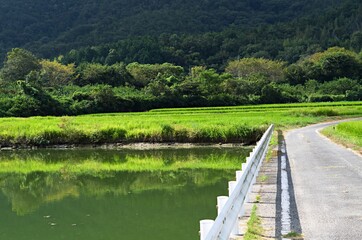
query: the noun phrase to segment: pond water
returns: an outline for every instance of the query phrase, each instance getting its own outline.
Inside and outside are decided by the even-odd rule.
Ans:
[[[108,171],[93,169],[86,172],[72,171],[68,169],[57,171],[32,170],[16,172],[13,167],[0,173],[0,239],[23,240],[33,239],[72,240],[106,240],[119,239],[136,240],[140,239],[159,240],[165,239],[182,240],[198,239],[199,219],[216,218],[216,196],[227,194],[227,181],[234,179],[235,171],[231,169],[209,169],[203,164],[204,168],[188,168],[173,170],[166,170],[162,169],[149,171],[145,169],[141,171]],[[126,164],[128,159],[141,158],[146,156],[161,161],[166,165],[175,164],[179,161],[192,161],[196,159],[213,162],[210,157],[236,163],[234,168],[238,168],[250,149],[234,148],[195,148],[178,150],[172,149],[150,150],[58,150],[17,151],[0,152],[0,163],[36,161],[43,161],[49,165],[72,161],[79,163],[91,161],[110,162],[117,164]]]

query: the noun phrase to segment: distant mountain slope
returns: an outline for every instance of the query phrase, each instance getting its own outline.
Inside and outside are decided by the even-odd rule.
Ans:
[[[294,0],[202,0],[198,1],[184,0],[65,0],[2,0],[0,7],[0,55],[3,56],[11,47],[24,47],[43,57],[52,57],[75,48],[111,43],[138,36],[157,36],[161,34],[184,34],[191,35],[222,31],[230,27],[248,30],[263,26],[280,27],[280,23],[288,25],[289,31],[274,37],[281,39],[286,36],[298,34],[298,26],[290,25],[291,22],[302,24],[300,33],[305,33],[305,26],[316,24],[319,28],[314,30],[317,35],[325,29],[325,34],[329,36],[334,34],[338,39],[340,31],[349,35],[356,31],[361,29],[361,4],[354,0]],[[331,13],[336,10],[348,11],[336,16],[335,21],[330,22],[330,18],[323,19],[324,13]],[[354,18],[355,24],[346,26],[346,18]],[[322,21],[322,26],[317,22]],[[332,29],[327,25],[332,24]],[[310,23],[311,18],[314,22]]]

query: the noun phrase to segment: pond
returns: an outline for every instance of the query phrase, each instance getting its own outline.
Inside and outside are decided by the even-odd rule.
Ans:
[[[240,168],[240,164],[250,150],[242,148],[222,148],[201,147],[186,149],[113,150],[91,149],[65,150],[28,150],[0,152],[0,216],[0,239],[24,240],[29,239],[46,240],[75,239],[79,240],[122,239],[132,240],[145,239],[153,240],[172,239],[177,240],[198,239],[199,219],[216,218],[216,196],[227,194],[227,181],[234,179],[236,169]],[[147,163],[144,159],[162,163],[156,171],[152,165],[148,170]],[[81,167],[77,168],[67,167],[72,163],[85,166],[87,171],[80,171]],[[215,168],[215,161],[225,162],[225,166],[220,169]],[[113,165],[126,165],[131,163],[132,167],[124,167],[114,170]],[[193,162],[189,165],[178,163]],[[27,165],[28,161],[35,164]],[[104,170],[106,165],[110,170]],[[138,163],[142,167],[135,167]],[[199,165],[198,160],[204,163]],[[175,165],[179,167],[169,167]]]

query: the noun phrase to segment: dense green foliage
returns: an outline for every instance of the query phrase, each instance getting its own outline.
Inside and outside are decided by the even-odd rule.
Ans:
[[[38,59],[31,52],[18,48],[12,49],[8,54],[0,73],[0,117],[17,116],[25,117],[37,115],[76,115],[94,113],[144,111],[157,108],[176,107],[224,106],[248,104],[309,102],[352,101],[362,100],[362,55],[352,51],[337,47],[333,47],[306,57],[294,64],[262,58],[245,58],[229,61],[224,71],[219,72],[214,69],[201,66],[194,66],[188,72],[182,67],[170,63],[154,64],[142,64],[135,62],[128,64],[119,62],[109,65],[103,65],[99,63],[62,64],[60,58],[54,60]]]
[[[46,146],[57,144],[90,144],[147,142],[151,143],[160,142],[167,143],[180,142],[211,143],[255,143],[272,122],[279,128],[284,127],[299,126],[317,122],[332,116],[362,116],[362,102],[339,102],[341,103],[272,105],[230,107],[187,109],[162,109],[144,113],[124,113],[85,115],[73,117],[41,117],[19,118],[0,118],[0,145],[15,147]]]
[[[65,0],[61,2],[55,1],[35,0],[25,2],[21,0],[3,0],[0,9],[0,57],[4,56],[6,52],[15,47],[23,47],[42,57],[51,58],[64,53],[66,63],[96,62],[110,65],[116,62],[164,63],[168,62],[185,67],[197,65],[205,65],[219,69],[231,58],[246,57],[263,57],[291,62],[297,61],[300,57],[337,45],[360,52],[362,44],[361,19],[361,1],[349,0],[336,1],[332,0],[297,0],[293,1],[283,0],[227,0],[205,1],[176,0],[172,1],[118,0],[99,1],[93,0]]]

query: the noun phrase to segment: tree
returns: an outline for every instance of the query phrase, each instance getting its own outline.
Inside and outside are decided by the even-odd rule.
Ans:
[[[14,116],[20,116],[24,117],[40,115],[44,116],[45,115],[61,115],[66,113],[61,104],[41,88],[39,86],[35,86],[24,81],[17,81],[21,93],[14,97],[14,103],[12,107],[8,111],[9,115]]]
[[[338,47],[332,47],[323,52],[319,52],[312,55],[308,57],[299,63],[303,70],[305,75],[305,79],[315,79],[321,82],[327,81],[331,81],[334,79],[341,78],[345,77],[353,79],[360,79],[362,76],[362,62],[358,56],[355,52]]]
[[[354,80],[347,78],[342,78],[327,82],[326,82],[320,86],[319,92],[323,94],[340,95],[344,95],[349,91],[353,90],[357,90],[359,86],[356,80]]]
[[[301,100],[301,89],[295,86],[291,86],[287,84],[281,84],[277,85],[276,83],[271,83],[269,84],[264,86],[261,92],[261,99],[262,103],[280,103],[297,102]]]
[[[40,74],[40,85],[42,86],[53,87],[59,86],[66,85],[70,83],[74,80],[75,76],[75,68],[74,64],[72,64],[64,65],[56,61],[42,60],[40,62],[41,67]]]
[[[362,51],[362,31],[357,31],[352,34],[350,42],[351,48],[357,52]]]
[[[191,75],[192,81],[195,81],[200,83],[200,88],[205,96],[208,95],[218,93],[220,92],[220,84],[224,81],[229,78],[231,78],[231,75],[226,73],[222,74],[218,74],[214,69],[207,69],[204,67],[200,66],[196,66],[191,69]]]
[[[272,84],[265,85],[262,90],[261,97],[261,101],[264,103],[281,103],[282,101],[282,94],[281,90],[277,87],[275,83],[270,83]]]
[[[176,78],[176,79],[180,79],[184,73],[184,71],[182,67],[173,65],[173,64],[168,63],[158,64],[142,64],[135,62],[130,64],[125,68],[129,71],[129,72],[133,78],[133,84],[138,87],[143,87],[147,85],[152,81],[155,80],[158,75],[160,75],[165,78],[168,78],[172,76]]]
[[[15,82],[18,80],[25,80],[27,75],[32,71],[36,71],[40,70],[41,66],[39,60],[30,52],[24,49],[19,48],[15,48],[8,52],[7,56],[4,62],[4,66],[2,70],[0,75],[2,80],[8,82]]]
[[[271,82],[282,82],[284,79],[283,68],[284,70],[285,63],[280,61],[275,61],[262,58],[243,58],[243,59],[231,61],[228,64],[225,71],[235,77],[248,77],[254,75],[259,75],[264,77]]]
[[[118,86],[123,85],[127,82],[130,82],[132,78],[130,74],[127,70],[125,65],[122,63],[117,63],[110,66],[97,63],[85,63],[80,65],[77,69],[79,74],[79,78],[75,82],[80,85],[95,84],[107,84],[113,86]]]
[[[303,84],[308,80],[305,72],[301,65],[297,64],[292,64],[287,67],[284,69],[286,81],[290,84],[295,85],[299,84]]]

